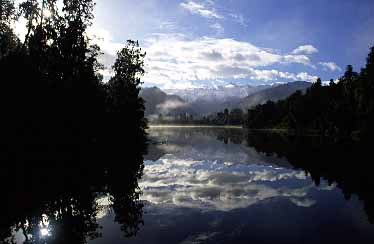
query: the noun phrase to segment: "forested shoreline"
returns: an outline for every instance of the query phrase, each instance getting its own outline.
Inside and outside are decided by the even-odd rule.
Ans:
[[[1,156],[2,160],[61,161],[79,160],[100,150],[104,157],[113,156],[117,143],[126,139],[140,144],[144,141],[146,122],[144,115],[144,102],[139,96],[145,54],[136,41],[128,41],[123,49],[119,51],[113,69],[115,74],[105,84],[100,71],[103,67],[98,61],[98,57],[101,53],[100,48],[92,43],[87,33],[87,28],[93,23],[94,0],[64,0],[62,8],[58,8],[57,0],[26,0],[16,7],[12,0],[2,0],[0,8],[0,61],[2,86],[0,90],[0,103],[2,113],[0,125],[1,135],[0,144],[2,145]],[[22,40],[15,35],[14,24],[20,17],[26,20],[27,35]],[[106,148],[113,151],[104,153]]]
[[[331,80],[328,84],[319,79],[302,90],[295,89],[296,92],[290,92],[287,98],[279,100],[274,97],[264,103],[251,107],[247,106],[248,110],[244,111],[240,108],[227,108],[222,111],[218,111],[207,114],[200,114],[191,112],[171,115],[167,115],[159,114],[158,117],[153,116],[150,120],[150,124],[157,124],[206,125],[218,125],[216,126],[229,125],[242,126],[251,130],[255,130],[259,131],[266,130],[286,131],[292,134],[301,135],[316,135],[332,137],[338,139],[356,138],[367,139],[374,133],[372,126],[374,122],[374,81],[374,47],[372,47],[368,56],[366,64],[359,72],[356,72],[351,65],[347,66],[343,76],[335,80]]]
[[[134,140],[145,136],[146,120],[144,116],[144,101],[139,96],[141,82],[140,78],[145,72],[143,68],[145,55],[136,41],[127,41],[125,48],[118,52],[117,60],[113,66],[114,74],[107,83],[103,83],[103,77],[100,73],[103,67],[98,61],[98,57],[101,53],[100,48],[92,43],[87,34],[87,28],[92,24],[94,4],[92,0],[63,1],[63,9],[58,9],[56,0],[44,0],[41,4],[36,0],[26,0],[17,7],[9,0],[1,1],[0,45],[0,63],[3,85],[0,93],[0,101],[3,117],[1,122],[2,134],[1,144],[6,146],[2,156],[7,158],[19,150],[24,151],[39,146],[46,146],[53,152],[65,147],[74,147],[66,150],[68,154],[74,151],[82,151],[80,146],[112,142],[131,136]],[[368,56],[366,66],[356,73],[349,64],[343,76],[336,81],[332,80],[325,86],[319,78],[305,93],[298,91],[286,99],[275,102],[270,101],[249,109],[246,115],[239,109],[226,110],[217,114],[197,119],[189,115],[182,116],[177,121],[183,124],[239,125],[251,129],[284,129],[291,130],[300,135],[312,132],[324,136],[346,138],[356,134],[365,137],[374,132],[370,125],[374,122],[374,100],[371,95],[374,91],[373,79],[374,67],[374,46]],[[27,33],[22,41],[17,37],[14,30],[14,23],[20,18],[25,18]],[[157,118],[164,123],[169,124],[172,122]]]
[[[275,128],[292,130],[299,135],[307,134],[311,132],[323,136],[328,136],[338,138],[350,138],[354,134],[358,134],[360,138],[367,138],[373,134],[374,112],[374,47],[372,47],[368,56],[366,66],[361,69],[360,72],[355,72],[352,66],[348,65],[343,76],[336,81],[330,80],[329,85],[323,85],[320,78],[304,93],[299,90],[286,99],[275,102],[269,101],[265,104],[259,105],[248,110],[248,117],[245,126],[250,129],[270,129]]]

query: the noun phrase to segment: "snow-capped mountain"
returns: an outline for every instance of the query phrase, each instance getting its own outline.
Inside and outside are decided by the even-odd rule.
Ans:
[[[295,82],[287,83],[283,84],[277,83],[270,85],[255,86],[230,84],[223,86],[219,86],[207,88],[202,88],[166,90],[163,91],[157,87],[147,88],[143,88],[140,94],[145,101],[146,115],[156,115],[160,114],[167,115],[176,115],[186,113],[196,116],[206,115],[227,109],[239,108],[246,110],[253,106],[264,103],[268,101],[277,101],[287,97],[298,90],[304,91],[311,86],[312,83],[300,81]]]
[[[218,86],[212,87],[194,88],[188,89],[165,89],[164,92],[171,95],[176,95],[182,98],[185,102],[193,103],[197,101],[212,102],[226,102],[243,98],[262,90],[270,87],[268,86],[261,86],[239,85],[231,83],[225,85]]]

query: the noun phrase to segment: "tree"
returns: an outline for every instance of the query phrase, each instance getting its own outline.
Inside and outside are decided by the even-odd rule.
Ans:
[[[230,112],[229,117],[229,124],[234,125],[242,125],[243,121],[243,113],[242,109],[238,108],[234,109],[233,108]]]
[[[374,100],[372,95],[374,92],[374,47],[371,49],[367,59],[367,63],[360,73],[355,72],[352,65],[348,65],[344,74],[337,81],[331,80],[328,86],[323,86],[319,78],[304,94],[298,91],[287,98],[276,103],[268,103],[256,106],[248,111],[248,128],[265,128],[281,126],[284,128],[294,129],[299,133],[306,131],[311,131],[318,132],[321,136],[328,135],[334,137],[338,140],[350,138],[354,132],[360,131],[362,136],[370,137],[373,132],[372,125],[374,122]]]
[[[374,122],[374,100],[373,96],[374,88],[374,47],[372,47],[368,55],[367,60],[365,67],[361,71],[358,80],[358,87],[356,90],[356,97],[358,105],[359,117],[361,121],[361,126],[363,130],[363,134],[364,134],[369,138],[374,132],[372,127]]]
[[[26,25],[27,33],[22,43],[16,40],[10,45],[4,41],[13,32],[9,21],[17,17],[16,11],[12,11],[13,1],[2,0],[1,5],[0,61],[2,80],[7,81],[2,84],[0,95],[0,104],[4,119],[0,122],[3,134],[0,144],[12,144],[13,148],[21,148],[25,145],[46,145],[50,148],[56,147],[55,151],[64,151],[58,148],[61,144],[67,145],[63,148],[69,157],[73,152],[81,152],[83,147],[87,150],[100,140],[105,141],[118,139],[117,135],[123,135],[125,126],[121,122],[126,122],[129,128],[133,129],[142,141],[145,126],[143,101],[139,97],[140,76],[144,74],[143,65],[144,56],[137,42],[129,41],[124,49],[119,52],[119,57],[114,66],[115,75],[108,84],[104,84],[100,72],[103,67],[98,61],[98,57],[101,53],[98,46],[92,45],[87,33],[87,28],[91,25],[93,18],[93,0],[64,0],[62,9],[57,9],[57,0],[26,0],[20,4],[18,12],[26,19]],[[44,11],[49,11],[50,16],[44,16]],[[112,130],[120,133],[109,133]]]
[[[17,18],[14,5],[14,2],[10,0],[0,0],[0,59],[8,54],[17,47],[18,43],[18,40],[11,27],[12,21],[16,20]]]
[[[37,0],[26,0],[20,4],[20,12],[22,16],[26,19],[27,23],[26,25],[27,31],[24,41],[23,46],[24,49],[26,47],[29,41],[29,38],[32,32],[35,31],[36,25],[38,22],[39,17],[42,16],[40,8],[39,10],[39,5]]]
[[[224,114],[224,124],[229,124],[229,110],[226,108],[225,107]]]
[[[141,77],[145,72],[143,68],[144,64],[144,58],[146,54],[139,47],[139,42],[128,40],[124,48],[117,53],[117,58],[113,66],[114,76],[109,81],[107,86],[108,90],[108,99],[110,112],[113,112],[117,114],[119,120],[125,125],[132,127],[139,127],[143,130],[146,126],[146,121],[144,118],[144,100],[139,96],[141,81]],[[128,109],[132,107],[132,111]]]

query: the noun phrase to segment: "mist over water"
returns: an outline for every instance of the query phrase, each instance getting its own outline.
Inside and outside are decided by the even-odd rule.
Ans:
[[[109,244],[268,243],[306,244],[325,243],[374,243],[374,184],[372,167],[374,128],[374,48],[373,44],[374,0],[316,1],[270,1],[160,0],[145,1],[83,0],[0,0],[0,74],[2,85],[0,92],[0,244]],[[348,17],[346,21],[332,21]]]

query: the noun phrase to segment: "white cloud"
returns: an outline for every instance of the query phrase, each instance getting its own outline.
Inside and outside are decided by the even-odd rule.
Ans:
[[[178,28],[178,27],[175,22],[169,21],[164,21],[160,23],[159,28],[162,30],[174,30]]]
[[[299,54],[279,54],[279,52],[271,49],[258,47],[250,43],[227,38],[214,38],[206,37],[191,39],[182,34],[176,34],[155,34],[146,40],[145,49],[147,53],[145,63],[146,76],[142,79],[148,85],[155,85],[165,89],[176,89],[195,88],[201,86],[200,81],[215,81],[225,79],[235,79],[248,78],[255,81],[273,82],[282,81],[293,81],[297,80],[314,81],[318,78],[305,72],[293,73],[271,69],[266,69],[266,67],[277,64],[279,65],[300,64],[315,68],[308,56]],[[101,72],[107,80],[112,74],[111,66],[114,62],[117,51],[125,45],[122,43],[115,42],[110,32],[106,30],[92,28],[88,31],[93,43],[98,44],[101,48],[104,54],[99,57],[99,61],[105,65],[105,69]],[[213,28],[220,29],[219,24]]]
[[[276,81],[280,79],[286,80],[299,81],[306,81],[313,82],[317,80],[319,78],[316,76],[314,76],[304,72],[297,73],[283,72],[276,70],[258,70],[252,69],[252,71],[253,75],[249,77],[253,80],[270,81]]]
[[[290,201],[296,205],[300,207],[310,207],[316,204],[316,200],[310,199],[301,199],[291,198]]]
[[[180,83],[209,80],[249,78],[253,80],[270,81],[276,81],[280,79],[314,81],[316,77],[303,72],[297,73],[282,72],[274,69],[266,69],[264,68],[275,64],[289,65],[287,64],[300,64],[313,67],[310,60],[307,56],[290,54],[282,55],[273,50],[257,47],[248,42],[242,42],[227,38],[224,39],[204,37],[195,39],[189,39],[180,34],[159,34],[148,40],[146,62],[146,75],[143,81],[166,88],[175,88],[177,83]]]
[[[342,70],[336,63],[332,62],[319,62],[318,64],[322,66],[325,69],[323,70],[327,70],[327,69],[331,71],[342,71]]]
[[[206,243],[210,240],[214,238],[218,233],[219,232],[215,232],[211,233],[205,233],[193,234],[187,237],[186,239],[181,242],[178,243],[180,244],[197,244]]]
[[[119,43],[114,41],[111,32],[105,29],[102,29],[91,27],[86,31],[90,39],[92,44],[96,44],[100,47],[103,54],[98,57],[99,62],[104,65],[104,69],[99,72],[103,75],[105,81],[109,79],[113,74],[111,66],[113,65],[116,58],[116,54],[120,49],[124,47],[124,43]]]
[[[318,78],[318,76],[309,75],[307,72],[300,72],[302,73],[298,73],[296,76],[297,79],[294,80],[308,81],[315,82]]]
[[[121,43],[114,42],[111,32],[105,29],[100,29],[92,27],[90,27],[87,31],[87,33],[93,44],[95,44],[99,45],[103,52],[109,55],[114,56],[116,55],[117,51],[119,51],[124,45],[125,44]]]
[[[304,46],[300,46],[292,51],[292,54],[310,54],[317,53],[319,50],[313,46],[311,45],[302,45]]]
[[[192,14],[196,14],[206,18],[213,19],[224,19],[228,18],[242,26],[247,27],[247,21],[245,17],[241,14],[236,13],[232,13],[223,15],[217,13],[217,12],[213,7],[215,4],[215,2],[211,0],[205,0],[206,4],[200,3],[193,1],[186,1],[181,3],[180,6],[185,9],[189,11]],[[217,25],[217,22],[216,24],[213,25]]]
[[[285,55],[284,58],[285,62],[292,63],[297,63],[312,67],[312,68],[316,68],[312,63],[311,65],[311,61],[309,57],[305,55],[297,55],[291,54],[293,55]]]
[[[156,161],[145,161],[144,175],[139,184],[143,193],[142,200],[146,200],[155,204],[171,204],[176,206],[183,207],[220,210],[227,211],[239,208],[243,208],[265,200],[277,197],[283,197],[287,198],[296,205],[306,207],[314,205],[315,201],[307,198],[309,190],[313,187],[312,181],[307,177],[303,171],[296,171],[252,164],[219,164],[214,160],[200,161],[186,160],[169,154]],[[283,184],[273,184],[282,181],[297,181],[301,183],[297,188],[293,187],[287,187]]]
[[[196,14],[197,14],[203,17],[213,19],[213,18],[218,19],[223,19],[223,16],[219,15],[214,9],[209,9],[205,6],[202,4],[192,1],[186,1],[188,2],[183,2],[179,5],[183,8],[186,9],[191,12],[189,13]]]

